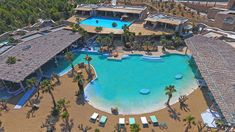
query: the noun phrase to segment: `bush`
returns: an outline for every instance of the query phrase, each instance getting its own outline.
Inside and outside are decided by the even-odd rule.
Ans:
[[[117,23],[115,22],[113,22],[112,25],[112,27],[117,27]]]
[[[97,32],[101,32],[103,29],[103,27],[96,27],[95,30]]]
[[[140,130],[140,128],[138,124],[132,124],[134,125],[130,125],[131,132],[139,132]]]
[[[100,132],[100,130],[99,129],[95,129],[95,132]]]

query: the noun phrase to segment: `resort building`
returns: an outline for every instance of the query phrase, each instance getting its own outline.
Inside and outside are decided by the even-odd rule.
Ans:
[[[36,76],[39,80],[44,77],[45,77],[41,68],[43,66],[49,61],[53,59],[56,64],[57,60],[57,55],[71,47],[72,45],[76,45],[81,35],[77,33],[76,34],[71,31],[65,30],[62,28],[53,29],[23,36],[20,40],[21,42],[11,48],[0,55],[0,89],[5,89],[11,94],[16,94],[21,92],[25,90],[26,85],[25,80],[31,76]],[[16,61],[14,64],[10,64],[6,63],[9,57],[15,57]]]
[[[115,5],[103,5],[85,4],[80,4],[82,5],[78,5],[76,9],[75,8],[77,15],[88,16],[99,16],[108,17],[123,18],[130,18],[134,20],[144,20],[147,16],[147,7],[143,6],[133,6]]]
[[[235,0],[231,0],[228,2],[227,9],[223,8],[219,8],[215,7],[208,10],[207,18],[212,19],[212,22],[214,26],[220,28],[224,30],[228,30],[235,31]]]
[[[197,35],[185,40],[186,44],[191,52],[200,72],[208,87],[209,93],[205,93],[210,99],[217,111],[221,113],[223,116],[224,121],[226,121],[228,126],[235,127],[235,103],[234,105],[235,99],[234,95],[235,83],[235,56],[235,48],[223,41],[210,36]]]
[[[144,27],[151,30],[162,30],[172,32],[177,32],[181,35],[186,32],[187,23],[188,19],[179,17],[171,16],[163,14],[152,14],[154,15],[150,15],[145,19],[145,23]]]

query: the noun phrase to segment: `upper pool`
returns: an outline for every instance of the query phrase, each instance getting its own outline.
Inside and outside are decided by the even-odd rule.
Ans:
[[[111,107],[118,107],[119,113],[122,114],[137,114],[146,113],[158,110],[164,107],[167,97],[164,90],[166,85],[175,85],[177,92],[173,94],[172,103],[177,101],[179,96],[182,95],[189,94],[197,86],[194,73],[188,62],[190,58],[188,56],[178,55],[171,55],[163,56],[162,59],[164,61],[147,61],[142,58],[142,56],[131,56],[121,61],[113,61],[106,59],[103,55],[89,54],[92,58],[91,64],[93,65],[96,71],[98,78],[85,88],[85,94],[88,99],[90,104],[96,108],[107,112],[111,112]],[[72,68],[69,65],[64,59],[60,59],[58,68],[54,69],[46,68],[50,71],[52,70],[58,73],[64,73]],[[72,63],[77,64],[84,61],[85,54],[81,53],[76,53],[74,62]],[[139,93],[139,90],[145,88],[151,91],[149,95],[143,95]],[[182,74],[183,78],[177,81],[174,76],[178,74]]]
[[[122,20],[114,18],[110,18],[98,17],[92,17],[88,18],[80,22],[80,24],[92,26],[99,27],[107,28],[122,29],[122,28],[124,25],[129,26],[131,25],[131,22],[122,21]],[[113,27],[113,23],[116,23],[117,24],[116,27]]]

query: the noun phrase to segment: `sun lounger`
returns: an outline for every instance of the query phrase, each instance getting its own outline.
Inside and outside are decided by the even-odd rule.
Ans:
[[[93,113],[91,117],[90,118],[91,121],[96,121],[96,120],[98,117],[98,113]]]
[[[124,126],[125,124],[125,118],[119,118],[119,124],[120,126]]]
[[[103,126],[104,126],[107,120],[107,117],[105,116],[101,116],[100,120],[99,121],[100,125]]]
[[[143,125],[144,126],[148,126],[148,122],[146,117],[141,117],[141,122]]]
[[[154,125],[158,125],[158,121],[156,117],[157,116],[152,115],[151,117],[150,115],[150,119],[153,124]]]
[[[135,118],[131,117],[130,119],[129,117],[129,124],[131,125],[135,124]]]

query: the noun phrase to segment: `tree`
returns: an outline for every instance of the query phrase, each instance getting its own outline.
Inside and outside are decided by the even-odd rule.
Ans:
[[[55,99],[53,94],[54,86],[52,85],[50,80],[44,79],[46,80],[41,81],[40,84],[40,88],[42,91],[42,93],[49,93],[49,94],[51,97],[54,107],[52,108],[56,109],[56,105],[57,107]]]
[[[36,100],[38,100],[40,95],[40,90],[37,84],[37,80],[36,77],[32,77],[26,80],[27,88],[30,89],[33,87],[35,87],[37,90]]]
[[[131,125],[130,126],[131,132],[139,132],[141,130],[139,125],[137,124],[133,124]]]
[[[74,72],[75,71],[73,63],[74,55],[72,52],[66,52],[65,55],[65,59],[71,64],[72,70],[72,76]]]
[[[76,81],[80,92],[83,93],[84,89],[83,87],[84,85],[84,80],[83,75],[78,73],[78,74],[75,75],[73,80]],[[79,92],[78,91],[78,93],[79,93]]]
[[[12,56],[9,56],[7,59],[6,63],[9,65],[15,64],[16,62],[16,57]]]
[[[89,72],[91,72],[90,66],[90,62],[92,59],[92,57],[91,57],[87,54],[85,58],[85,59],[88,63]]]
[[[168,85],[170,86],[166,86],[165,89],[165,94],[168,95],[168,99],[166,103],[166,105],[170,106],[169,105],[170,100],[172,97],[174,92],[176,92],[175,86],[173,85]]]
[[[196,125],[195,119],[196,118],[191,115],[189,115],[182,120],[184,121],[186,126],[185,131],[185,132],[189,132],[187,131],[193,126],[191,125]]]

